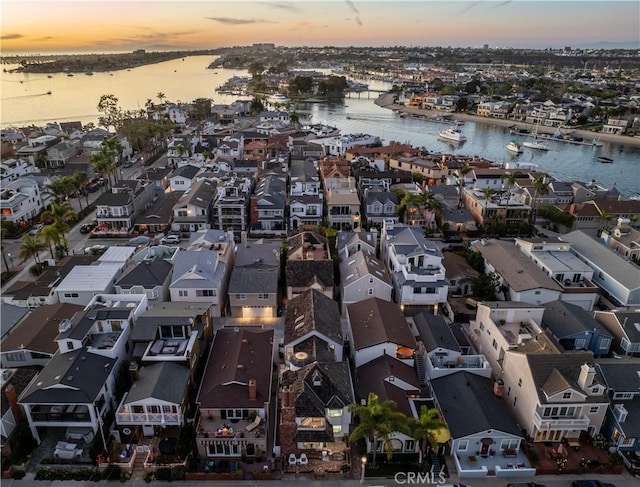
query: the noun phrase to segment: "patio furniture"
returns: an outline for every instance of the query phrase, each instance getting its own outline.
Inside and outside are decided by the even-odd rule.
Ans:
[[[297,461],[296,455],[292,453],[291,453],[288,458],[288,461],[289,465],[296,465]]]
[[[56,448],[54,452],[54,456],[58,458],[65,459],[71,459],[82,456],[83,450],[77,448],[77,444],[73,443],[68,443],[63,441],[59,441],[56,445]]]
[[[245,428],[247,432],[250,432],[257,428],[261,423],[262,422],[262,418],[260,416],[256,415],[256,417],[252,423],[248,424]]]
[[[208,460],[205,462],[204,471],[206,473],[208,473],[213,472],[213,471],[215,464],[214,460]]]
[[[517,457],[517,451],[514,449],[505,449],[503,452],[504,457]]]
[[[308,465],[308,459],[305,453],[302,453],[299,459],[299,463],[301,466],[305,466]]]

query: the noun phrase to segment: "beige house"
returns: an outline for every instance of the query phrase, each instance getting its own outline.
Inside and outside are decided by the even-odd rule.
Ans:
[[[592,436],[600,431],[609,403],[604,382],[596,370],[592,352],[572,351],[560,354],[548,353],[522,353],[515,351],[505,353],[503,379],[505,390],[505,399],[512,409],[519,423],[531,438],[536,442],[547,441],[559,442],[564,439],[577,440],[583,431]]]

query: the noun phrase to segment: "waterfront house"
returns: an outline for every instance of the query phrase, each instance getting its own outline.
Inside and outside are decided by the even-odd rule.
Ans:
[[[375,257],[375,253],[371,253],[361,250],[343,258],[340,262],[340,293],[342,305],[342,314],[346,314],[347,305],[372,297],[376,297],[388,301],[392,300],[393,287],[390,276],[382,261]]]
[[[387,266],[391,275],[394,288],[394,299],[400,306],[427,306],[434,308],[447,301],[448,283],[445,277],[445,270],[442,264],[442,254],[432,241],[425,238],[422,228],[403,224],[395,224],[391,222],[384,222],[381,234],[381,259]]]
[[[175,257],[173,271],[169,291],[171,301],[198,302],[211,303],[213,316],[223,316],[226,305],[226,297],[229,275],[231,271],[231,267],[217,251],[201,249],[178,252]]]
[[[178,232],[191,232],[211,228],[212,215],[213,213],[212,206],[217,194],[216,183],[208,180],[199,180],[192,184],[191,188],[181,196],[177,203],[173,207],[173,217],[172,230]]]
[[[188,368],[175,363],[164,361],[157,363],[143,366],[139,371],[136,366],[131,372],[132,384],[129,390],[125,393],[116,410],[115,419],[122,443],[131,443],[134,438],[158,436],[167,427],[181,427],[185,424],[188,402],[188,394],[190,387]]]
[[[0,210],[3,220],[20,225],[26,225],[30,222],[48,206],[51,197],[43,190],[47,182],[40,183],[35,177],[23,176],[11,181],[3,181],[2,188],[0,191]]]
[[[457,473],[460,478],[481,478],[489,476],[504,477],[531,477],[535,475],[535,469],[520,449],[524,437],[517,422],[502,399],[494,394],[491,379],[465,371],[431,380],[431,385],[436,406],[447,425],[451,436],[451,452]]]
[[[212,313],[213,307],[207,302],[182,302],[167,302],[159,304],[147,310],[140,316],[136,320],[135,326],[130,335],[131,357],[138,366],[132,368],[134,372],[140,367],[160,362],[170,362],[188,368],[192,380],[194,380],[201,364],[203,351],[207,349],[213,338],[213,322]]]
[[[637,454],[640,442],[640,376],[638,372],[638,366],[637,359],[620,360],[614,359],[599,360],[596,366],[603,378],[608,392],[609,402],[607,413],[601,432],[611,441],[618,452],[622,454],[626,465],[638,473]]]
[[[388,220],[398,223],[400,218],[397,211],[398,203],[398,197],[396,193],[391,191],[366,191],[364,198],[364,220],[367,225],[381,227],[384,222]]]
[[[551,339],[541,328],[544,307],[521,302],[503,301],[490,302],[486,301],[478,304],[475,319],[470,322],[469,335],[472,344],[477,353],[484,355],[490,364],[494,374],[499,377],[502,373],[504,356],[508,350],[518,350],[532,352],[561,353],[562,347]]]
[[[66,303],[49,305],[39,306],[21,319],[11,330],[8,334],[4,335],[1,343],[0,364],[3,369],[18,367],[44,367],[58,349],[54,340],[58,333],[58,325],[65,320],[70,320],[74,314],[82,310],[83,306]],[[3,304],[3,323],[5,319],[5,309]]]
[[[95,435],[104,415],[114,408],[115,381],[119,371],[118,366],[125,356],[128,337],[133,321],[147,308],[146,295],[130,295],[123,299],[120,295],[95,295],[83,312],[77,313],[72,319],[60,322],[56,339],[58,350],[38,375],[23,392],[19,398],[34,439],[40,444],[42,429],[64,431],[68,428],[89,430]]]
[[[612,343],[613,336],[594,318],[592,313],[578,306],[562,301],[546,303],[542,324],[543,328],[554,338],[558,341],[564,350],[590,350],[596,356],[608,356]]]
[[[279,431],[279,438],[283,458],[288,455],[305,453],[308,457],[329,460],[336,456],[342,459],[344,454],[349,454],[344,440],[349,436],[351,423],[351,413],[349,406],[356,401],[348,362],[333,361],[325,362],[314,362],[299,368],[293,367],[283,373],[281,381],[281,403]]]
[[[286,233],[285,213],[286,205],[286,182],[279,178],[274,176],[267,176],[260,179],[250,200],[250,227],[251,231],[259,234],[266,234],[281,235]]]
[[[236,460],[261,458],[267,452],[267,437],[269,429],[269,406],[272,399],[272,373],[274,349],[273,339],[274,334],[273,330],[255,330],[243,327],[235,329],[223,328],[218,331],[211,349],[196,401],[200,412],[196,427],[196,443],[200,458]]]
[[[505,400],[515,414],[518,424],[536,442],[559,442],[565,439],[570,442],[578,440],[583,431],[593,437],[600,431],[609,403],[603,379],[596,369],[593,354],[589,351],[567,351],[563,353],[550,353],[544,352],[530,353],[516,351],[505,352],[502,379],[504,384]]]
[[[292,368],[299,368],[314,362],[341,362],[343,358],[343,352],[344,340],[341,327],[341,316],[336,302],[315,289],[308,289],[288,302],[285,312],[284,326],[284,360]]]
[[[611,349],[613,352],[622,355],[627,355],[638,356],[640,353],[640,311],[630,311],[614,310],[612,311],[595,311],[594,316],[597,321],[614,337]]]
[[[562,235],[561,240],[571,244],[571,252],[593,269],[593,282],[601,289],[607,300],[613,303],[613,306],[631,307],[640,305],[640,282],[637,278],[637,266],[626,260],[598,240],[587,235],[580,231],[576,231]]]
[[[483,355],[470,355],[464,354],[451,328],[442,316],[425,312],[421,312],[413,317],[413,322],[418,334],[418,347],[416,353],[416,368],[420,382],[424,384],[427,379],[431,380],[449,374],[464,371],[489,378],[492,373],[491,366]]]
[[[400,308],[397,304],[374,297],[347,305],[347,314],[349,341],[351,352],[355,366],[359,367],[382,355],[389,355],[413,367],[414,362],[414,354],[417,347],[415,339]]]
[[[330,298],[334,297],[334,268],[326,238],[313,232],[304,231],[287,239],[287,261],[285,265],[287,292],[287,298],[291,299],[311,287],[318,289]]]
[[[114,285],[115,294],[146,294],[149,301],[153,303],[167,301],[169,296],[169,284],[171,280],[173,265],[165,259],[158,257],[152,257],[139,262],[124,270],[123,274],[119,276]]]
[[[626,259],[636,262],[640,262],[640,230],[632,227],[629,219],[619,219],[615,228],[611,229],[606,228],[602,230],[600,238],[612,249]]]
[[[392,401],[396,403],[396,410],[411,418],[412,414],[411,402],[421,397],[421,388],[414,368],[391,355],[383,353],[356,368],[356,378],[357,396],[361,405],[366,405],[370,393],[378,397],[380,403],[387,401]],[[371,453],[375,449],[378,454],[383,454],[390,447],[394,453],[417,453],[419,445],[412,436],[400,431],[395,431],[384,437],[379,437],[375,446],[369,437],[365,439],[367,452]]]

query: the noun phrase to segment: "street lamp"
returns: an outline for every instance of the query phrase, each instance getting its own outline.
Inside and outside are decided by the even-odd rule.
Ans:
[[[361,473],[360,485],[364,484],[365,478],[365,472],[367,460],[367,457],[365,456],[364,455],[361,459],[362,466]]]
[[[14,269],[13,262],[13,258],[11,253],[7,253],[7,255],[9,259],[10,269],[9,269],[12,273]]]

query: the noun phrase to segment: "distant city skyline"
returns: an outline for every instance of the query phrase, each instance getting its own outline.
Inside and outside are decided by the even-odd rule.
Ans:
[[[287,46],[423,46],[530,48],[640,48],[640,2],[633,0],[580,1],[576,0],[448,1],[417,0],[397,1],[306,0],[286,1],[220,1],[112,0],[107,2],[100,0],[3,0],[2,5],[2,55],[25,53],[81,53],[126,52],[137,49],[156,50],[193,50],[265,43]]]

